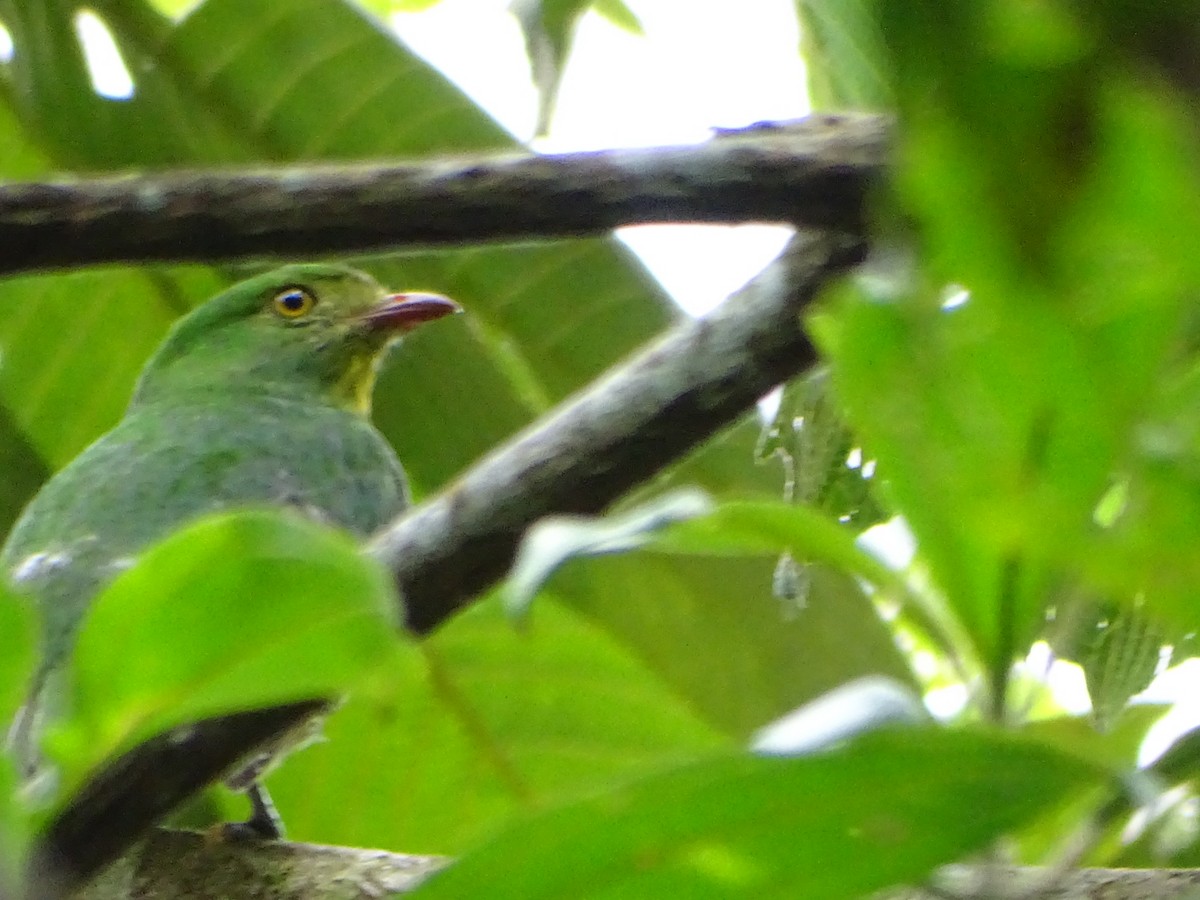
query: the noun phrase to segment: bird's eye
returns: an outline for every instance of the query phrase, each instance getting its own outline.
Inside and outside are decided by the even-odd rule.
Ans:
[[[314,296],[308,290],[298,287],[292,287],[281,291],[275,295],[272,301],[272,306],[275,313],[283,318],[296,319],[308,314],[316,303]]]

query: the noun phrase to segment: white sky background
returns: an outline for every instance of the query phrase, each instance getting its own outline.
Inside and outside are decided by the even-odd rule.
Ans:
[[[809,111],[792,0],[750,0],[702,3],[631,0],[628,4],[643,24],[644,36],[629,34],[592,12],[583,17],[567,64],[549,136],[532,144],[538,151],[557,152],[694,143],[712,136],[711,128],[744,126],[757,121],[796,118]],[[530,141],[538,108],[523,39],[506,0],[443,0],[427,12],[394,14],[391,23],[404,42],[448,76],[519,139]],[[784,228],[765,226],[654,225],[623,229],[617,234],[636,251],[659,281],[686,310],[699,313],[712,308],[775,258],[790,233]]]

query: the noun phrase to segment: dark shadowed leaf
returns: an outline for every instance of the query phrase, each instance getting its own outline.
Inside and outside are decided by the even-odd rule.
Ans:
[[[715,727],[742,739],[769,721],[848,680],[862,675],[881,674],[911,684],[912,674],[875,608],[852,577],[826,566],[810,567],[810,587],[802,605],[779,598],[773,592],[773,574],[778,553],[712,556],[646,550],[571,562],[550,581],[550,591],[609,631],[644,660]]]

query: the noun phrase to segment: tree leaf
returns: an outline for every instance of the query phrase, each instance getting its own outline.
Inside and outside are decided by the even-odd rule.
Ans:
[[[569,54],[578,20],[591,4],[592,0],[513,0],[510,10],[517,19],[524,36],[533,80],[540,96],[535,136],[545,136],[548,132],[566,61]]]
[[[807,602],[799,608],[772,595],[772,575],[776,554],[716,556],[645,551],[572,561],[557,572],[548,589],[599,624],[637,654],[712,725],[737,738],[747,738],[755,729],[846,681],[862,675],[880,674],[911,684],[912,674],[875,608],[852,577],[825,566],[812,567]]]
[[[0,582],[0,723],[4,724],[5,734],[27,694],[34,667],[36,644],[36,626],[35,617],[25,598],[15,596]],[[0,752],[0,890],[15,887],[19,864],[32,834],[29,818],[18,793],[19,780],[16,763],[11,752]]]
[[[897,199],[918,226],[914,236],[923,250],[922,269],[882,290],[867,284],[838,311],[835,339],[825,343],[848,414],[879,461],[879,476],[916,535],[921,554],[990,669],[994,696],[1002,694],[1010,664],[1039,632],[1048,598],[1073,578],[1123,602],[1141,593],[1185,630],[1195,630],[1195,603],[1183,598],[1196,573],[1194,559],[1160,551],[1191,545],[1197,514],[1193,450],[1180,443],[1175,460],[1130,460],[1130,448],[1144,448],[1144,415],[1159,405],[1164,374],[1182,375],[1195,360],[1179,361],[1190,315],[1187,300],[1200,284],[1197,256],[1179,242],[1200,227],[1200,181],[1191,163],[1199,145],[1185,105],[1118,54],[1103,54],[1079,13],[1057,4],[1034,4],[1024,16],[1003,2],[954,7],[885,1],[876,7],[892,53],[905,136],[895,181]],[[1094,511],[1115,481],[1133,467],[1125,518],[1099,528]],[[1173,486],[1160,494],[1155,484],[1166,473]]]
[[[325,729],[329,740],[296,755],[270,777],[269,785],[294,837],[305,840],[389,847],[407,852],[455,852],[479,840],[520,811],[574,797],[730,744],[658,675],[601,628],[544,595],[534,618],[520,632],[512,627],[495,595],[463,611],[427,641],[420,656],[400,655],[329,718]]]
[[[756,753],[778,755],[804,755],[818,752],[865,733],[891,727],[931,724],[932,719],[919,694],[909,686],[881,676],[866,676],[843,684],[758,730],[753,737],[751,747]]]
[[[37,631],[35,614],[27,599],[11,593],[4,583],[0,581],[0,722],[9,723],[25,699],[34,665]]]
[[[0,481],[0,523],[14,520],[48,475],[43,461],[35,449],[26,442],[24,435],[10,416],[8,410],[0,406],[0,470],[6,474]]]
[[[881,588],[901,590],[895,573],[856,545],[854,532],[834,521],[826,514],[807,506],[778,501],[746,501],[732,500],[721,504],[708,515],[677,523],[653,537],[650,544],[654,549],[683,553],[731,556],[769,554],[788,549],[801,559],[828,564],[861,577]]]
[[[889,81],[888,61],[876,15],[877,0],[795,0],[801,33],[801,50],[808,79],[808,91],[814,110],[883,110],[892,108],[894,99]]]
[[[223,713],[305,699],[337,696],[391,656],[398,639],[393,618],[397,602],[389,575],[358,552],[347,536],[287,513],[252,511],[205,518],[153,546],[96,598],[82,624],[68,673],[70,710],[48,737],[49,749],[62,768],[68,789],[99,763],[170,727]]]
[[[993,734],[927,730],[875,734],[824,755],[797,758],[727,757],[693,763],[577,803],[545,812],[511,827],[426,882],[414,895],[420,899],[484,894],[496,898],[671,896],[845,898],[923,879],[934,866],[963,858],[1103,777],[1097,769],[1048,748]]]
[[[605,19],[628,33],[641,36],[645,33],[641,22],[633,11],[623,0],[593,0],[591,8]]]
[[[889,518],[873,495],[869,462],[839,408],[831,386],[828,371],[822,369],[796,379],[784,386],[774,419],[764,427],[758,450],[759,459],[779,459],[784,471],[785,499],[812,506],[860,532]],[[858,458],[852,463],[850,456],[853,452]]]
[[[536,523],[524,537],[503,590],[504,604],[509,614],[518,619],[524,616],[534,596],[556,569],[569,559],[629,551],[644,544],[653,532],[673,523],[700,516],[711,510],[713,502],[701,491],[678,489],[613,515],[600,517],[547,517]]]
[[[1137,767],[1140,750],[1148,731],[1171,708],[1166,704],[1139,704],[1126,707],[1117,719],[1104,731],[1098,731],[1091,716],[1063,716],[1031,722],[1021,727],[1020,733],[1058,747],[1064,752],[1089,758],[1097,764],[1116,770],[1134,771]]]

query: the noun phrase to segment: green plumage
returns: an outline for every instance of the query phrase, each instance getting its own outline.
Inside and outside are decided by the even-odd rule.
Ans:
[[[403,510],[406,500],[404,477],[392,448],[370,424],[355,414],[333,406],[251,394],[231,403],[227,399],[201,397],[179,405],[153,404],[135,407],[117,427],[94,444],[46,485],[19,520],[3,552],[4,569],[17,574],[17,589],[35,595],[43,611],[48,663],[56,663],[93,594],[148,544],[203,513],[253,504],[290,505],[365,537]]]
[[[197,516],[219,510],[260,504],[286,505],[364,537],[397,515],[408,502],[404,476],[393,449],[368,419],[375,367],[385,348],[403,331],[458,309],[449,300],[433,295],[388,295],[367,275],[338,266],[294,265],[239,283],[180,320],[145,368],[124,418],[44,486],[16,523],[0,555],[0,568],[17,592],[34,597],[43,620],[43,664],[32,691],[34,705],[70,651],[75,632],[94,595],[147,546]]]

